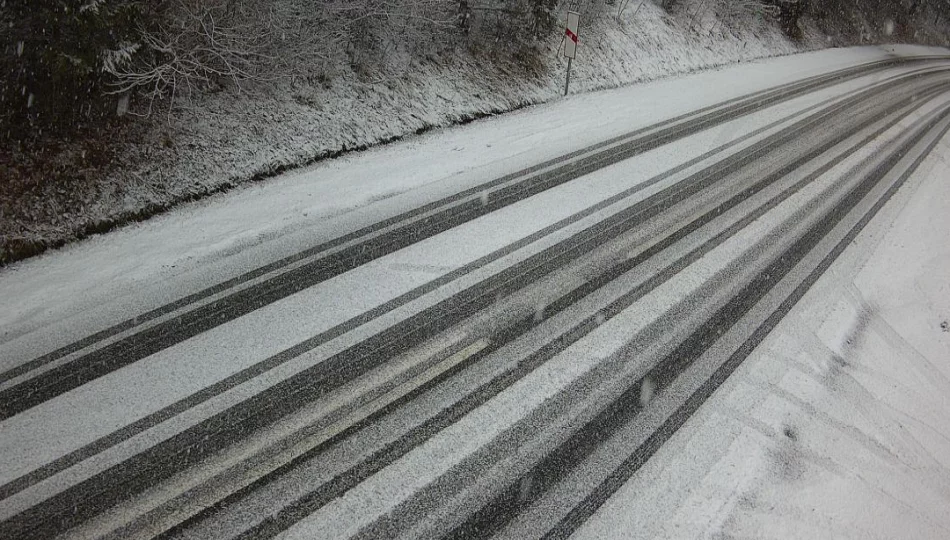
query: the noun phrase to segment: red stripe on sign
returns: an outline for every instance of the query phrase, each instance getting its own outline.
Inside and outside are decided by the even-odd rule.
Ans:
[[[576,45],[578,42],[578,37],[570,28],[566,28],[566,33],[569,39],[571,39]]]

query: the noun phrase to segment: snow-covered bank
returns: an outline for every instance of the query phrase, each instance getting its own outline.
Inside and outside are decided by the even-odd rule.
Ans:
[[[723,123],[680,120],[678,138],[642,131],[628,153],[616,139],[605,145],[619,161],[566,159],[548,169],[564,181],[514,201],[494,197],[530,186],[519,174],[505,190],[485,191],[499,174],[725,98],[846,65],[902,53],[894,50],[860,49],[787,57],[623,89],[586,94],[352,156],[174,212],[153,221],[12,267],[0,280],[9,309],[0,313],[0,370],[5,364],[2,465],[4,537],[70,535],[154,536],[200,511],[200,520],[222,507],[214,503],[252,482],[253,496],[221,517],[316,516],[293,532],[337,533],[364,523],[363,535],[386,534],[386,516],[398,516],[397,527],[453,526],[473,510],[462,497],[481,505],[506,493],[531,494],[535,478],[558,478],[565,456],[578,455],[588,464],[607,454],[621,460],[641,443],[626,436],[652,433],[664,418],[644,410],[654,427],[616,426],[615,419],[628,419],[654,394],[674,412],[685,395],[667,384],[669,372],[697,373],[682,360],[698,357],[697,387],[756,329],[915,157],[949,127],[946,59],[896,65],[837,80],[773,101],[758,96],[708,113]],[[209,297],[163,311],[160,322],[141,312],[213,282],[462,188],[465,203],[446,213],[412,214],[404,243],[384,233],[378,244],[357,240],[345,257],[326,257],[299,273],[282,267],[252,285],[228,283],[225,303]],[[614,470],[616,461],[591,469],[572,458],[571,479],[533,501],[545,514],[556,493],[584,494],[595,473]],[[314,464],[333,477],[355,473],[342,487],[331,487],[320,514],[294,503],[327,483],[310,473]],[[43,354],[116,322],[127,318],[126,335],[110,331],[51,355]],[[561,498],[549,524],[560,522],[575,502]],[[319,446],[336,435],[343,444],[323,453]],[[804,440],[798,423],[785,433],[790,440]],[[536,323],[527,333],[513,334],[520,321]],[[745,311],[764,294],[767,309]]]
[[[444,130],[323,163],[199,202],[185,205],[156,219],[0,269],[0,297],[5,301],[0,313],[0,342],[11,340],[57,321],[68,321],[75,339],[351,231],[437,199],[650,124],[755,91],[846,67],[899,55],[946,54],[945,50],[903,46],[827,50],[742,64],[719,70],[617,89],[576,96],[448,130]],[[62,327],[55,335],[45,331],[38,339],[68,342],[70,334]],[[883,73],[871,76],[872,81],[888,76]]]
[[[432,55],[405,67],[400,74],[370,81],[344,69],[336,79],[282,85],[276,90],[230,89],[181,104],[169,114],[156,115],[154,126],[143,140],[120,144],[116,170],[104,178],[92,171],[83,181],[60,183],[8,203],[0,198],[0,262],[18,259],[124,222],[143,219],[184,201],[203,196],[343,152],[363,148],[423,131],[556,99],[563,88],[564,60],[558,56],[556,38],[537,61],[497,60],[462,50]],[[757,58],[781,55],[827,45],[815,31],[806,31],[804,43],[792,44],[773,23],[753,19],[739,25],[724,23],[711,17],[673,16],[648,1],[638,8],[627,9],[621,18],[606,16],[582,22],[580,53],[573,70],[572,92],[581,93]]]
[[[944,140],[908,183],[750,357],[703,406],[581,530],[577,538],[947,538],[950,534],[950,361],[950,247],[945,240],[950,234],[950,141]]]

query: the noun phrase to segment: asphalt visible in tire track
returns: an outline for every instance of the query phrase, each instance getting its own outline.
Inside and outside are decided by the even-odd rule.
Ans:
[[[0,383],[15,378],[110,337],[294,263],[340,247],[359,238],[373,237],[182,314],[82,356],[0,392],[0,421],[74,388],[269,304],[392,252],[593,171],[713,126],[812,91],[898,64],[929,60],[896,60],[848,69],[756,93],[678,117],[655,126],[648,127],[465,191],[344,236],[144,314],[0,374]],[[546,173],[537,172],[657,128],[657,133],[624,143],[622,150],[609,149]],[[511,186],[498,187],[523,176],[529,177]],[[472,197],[483,192],[489,192],[488,201]],[[684,126],[676,124],[692,117],[697,119]],[[450,207],[428,215],[443,206]]]
[[[593,314],[512,369],[479,388],[452,408],[446,410],[332,480],[245,533],[241,538],[256,538],[273,536],[324,505],[406,453],[435,433],[443,429],[518,380],[598,326]],[[337,442],[372,424],[382,416],[390,412],[529,330],[536,323],[529,317],[509,329],[507,333],[492,340],[492,346],[441,377],[427,384],[285,466],[257,481],[170,531],[166,537],[173,537],[176,532],[218,512],[250,493],[292,471],[296,464],[312,458]],[[688,224],[653,248],[634,259],[614,267],[603,275],[566,295],[545,310],[545,319],[573,304],[586,295],[626,272],[713,219],[722,212],[762,189],[823,151],[824,145],[821,150],[808,155],[788,168],[784,168],[757,183],[718,208]],[[750,215],[717,236],[713,241],[690,253],[642,286],[632,291],[600,312],[607,319],[619,312],[736,232],[846,157],[847,153],[823,166],[820,170],[786,190]],[[851,151],[856,150],[905,116],[900,115],[853,147]],[[848,133],[829,144],[833,145],[852,134]],[[861,125],[856,131],[868,126],[870,121]]]
[[[366,313],[260,363],[173,405],[168,407],[87,446],[1,487],[0,495],[4,498],[60,471],[163,421],[269,369],[303,353],[356,325],[378,315],[380,311],[390,309],[391,305],[408,300],[400,298],[371,312]],[[657,182],[675,173],[703,160],[768,128],[766,127],[722,147],[715,149],[652,180],[616,196],[607,201],[551,227],[551,230],[562,227],[579,218]],[[411,292],[411,296],[417,297],[429,292],[440,283],[435,282]],[[502,251],[508,253],[547,232],[546,230]],[[897,77],[888,84],[900,84],[904,77]],[[846,100],[850,103],[858,101],[863,93]],[[865,92],[865,94],[883,91],[883,86]],[[487,257],[497,257],[502,255],[496,253]],[[820,104],[809,109],[818,108]],[[473,266],[479,265],[478,260]]]
[[[523,508],[540,498],[545,491],[569,473],[575,465],[641,411],[640,393],[646,378],[656,385],[656,392],[661,392],[730,327],[742,320],[746,313],[767,293],[853,208],[859,203],[914,145],[918,143],[949,114],[944,111],[892,154],[818,223],[767,267],[737,295],[636,383],[567,441],[555,449],[526,476],[533,479],[531,493],[525,496],[520,477],[490,503],[477,512],[464,524],[450,533],[449,538],[485,538],[505,525]],[[634,451],[626,462],[576,508],[553,527],[546,538],[566,538],[614,493],[689,417],[742,362],[821,275],[929,153],[939,138],[917,158],[916,162],[875,205],[781,306],[759,325],[754,333],[690,399],[641,446]]]
[[[175,446],[161,444],[138,459],[129,460],[108,471],[108,478],[96,488],[84,483],[69,490],[70,497],[49,502],[61,510],[53,513],[65,517],[60,523],[54,523],[39,514],[28,512],[41,519],[33,522],[33,533],[54,532],[89,515],[88,507],[98,511],[110,506],[103,498],[114,501],[130,496],[153,482],[167,477],[173,472],[200,460],[202,455],[221,446],[208,443],[206,439],[192,439],[198,435],[210,435],[223,444],[286,414],[288,408],[298,406],[294,397],[302,386],[301,381],[296,380],[285,389],[279,389],[243,408],[246,414],[236,415],[233,408],[213,423],[199,424],[200,430],[189,430],[187,440],[173,439]],[[792,136],[789,132],[782,132],[782,137],[769,140],[769,144],[755,145],[740,157],[732,156],[728,165],[718,164],[717,172],[703,184],[697,180],[678,183],[675,193],[661,192],[661,197],[627,212],[610,227],[606,225],[595,226],[572,239],[572,249],[559,244],[561,250],[558,266],[585,253],[584,245],[595,245],[611,234],[617,234],[652,215],[685,198],[767,151],[770,145],[786,141]],[[352,354],[360,356],[370,352],[383,360],[395,352],[409,346],[405,340],[406,333],[388,335],[375,346],[364,343],[353,349]],[[511,272],[493,286],[517,288],[517,284],[508,284],[513,280],[521,283],[535,279],[544,272],[536,269],[551,263],[540,256]],[[326,373],[319,383],[332,385],[356,376],[344,363],[339,366],[339,372]],[[426,336],[447,326],[444,308],[426,314],[427,319],[440,321],[429,329]],[[819,121],[811,118],[811,122],[802,121],[800,132]],[[475,298],[457,313],[470,313]],[[260,416],[260,405],[272,405],[267,414]],[[78,508],[80,504],[83,508],[68,518],[68,509]],[[303,399],[312,399],[312,391],[321,391],[320,386],[310,389],[311,394]],[[90,499],[105,503],[87,506]],[[0,530],[5,530],[11,521],[0,524]],[[492,289],[490,296],[494,297],[498,289]],[[207,445],[211,450],[198,448]],[[179,451],[169,451],[176,446]],[[235,431],[235,425],[242,426]]]
[[[62,470],[82,461],[171,418],[292,359],[381,315],[422,296],[453,280],[503,256],[507,255],[637,192],[647,188],[751,138],[789,119],[785,118],[764,127],[734,141],[716,148],[648,181],[627,190],[538,232],[488,255],[439,279],[434,280],[380,306],[344,322],[272,357],[260,362],[117,431],[54,461],[41,468],[0,487],[0,499],[6,498]],[[833,98],[793,114],[790,118],[808,113],[836,100]]]

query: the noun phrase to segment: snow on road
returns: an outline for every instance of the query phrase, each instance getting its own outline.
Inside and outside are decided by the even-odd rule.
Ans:
[[[832,535],[937,538],[950,537],[950,427],[950,272],[950,188],[947,177],[950,143],[944,141],[908,184],[743,366],[653,458],[582,527],[581,537],[814,536],[826,531]],[[340,235],[429,202],[670,117],[748,93],[855,64],[901,55],[944,54],[946,50],[889,47],[835,50],[770,60],[629,88],[579,96],[329,162],[177,210],[165,216],[0,270],[0,368],[6,369],[140,313]],[[538,194],[285,297],[64,392],[0,423],[6,438],[0,442],[0,482],[12,480],[84,446],[268,357],[275,357],[316,334],[487,255],[741,135],[831,98],[909,70],[903,66],[855,79],[697,133]],[[376,321],[364,322],[324,350],[308,350],[296,360],[228,391],[253,393],[381,330],[422,307],[423,301]],[[545,396],[531,380],[549,375],[552,394],[585,366],[570,362],[560,373],[556,361],[512,388],[526,393],[511,402],[497,401],[454,427],[476,426],[456,437],[478,443],[480,417],[520,416],[513,403],[543,403]],[[146,431],[74,468],[69,483],[125,459],[198,419],[173,418],[150,434]],[[537,240],[479,270],[488,275],[606,216],[608,208]],[[400,491],[374,509],[381,514],[413,491],[382,474],[362,488]],[[16,495],[25,508],[59,490],[53,477]],[[471,282],[461,280],[422,299],[429,304]],[[207,415],[234,404],[209,402],[186,413]],[[842,171],[876,152],[871,144],[841,164]],[[937,99],[904,121],[902,128],[946,103]],[[330,522],[350,516],[327,506]],[[683,175],[724,158],[716,154]],[[743,242],[740,234],[713,255]],[[795,211],[794,197],[778,210]],[[445,455],[444,469],[461,456]],[[421,470],[434,462],[423,459],[414,464]],[[713,273],[713,264],[693,270]],[[835,182],[835,169],[822,182]],[[619,316],[605,331],[625,321]],[[635,308],[627,316],[646,316]],[[431,478],[417,474],[420,485]]]
[[[0,344],[55,322],[74,318],[53,335],[43,331],[29,337],[39,347],[53,348],[170,301],[419,204],[665,119],[751,92],[863,62],[879,60],[899,55],[944,54],[944,50],[910,46],[892,46],[829,50],[760,61],[689,76],[579,96],[415,138],[292,173],[181,208],[152,220],[91,239],[0,270],[0,297],[5,301],[0,317]]]
[[[576,538],[902,538],[939,539],[950,537],[950,343],[950,333],[942,327],[950,316],[950,142],[945,138],[913,178],[748,359],[659,452],[578,531]]]
[[[733,134],[765,128],[777,120],[791,114],[791,119],[762,131],[759,138],[778,131],[799,117],[794,114],[827,99],[859,88],[882,77],[880,73],[844,83],[729,122],[587,175],[584,181],[567,183],[417,244],[254,311],[226,325],[217,327],[89,383],[83,393],[66,393],[2,424],[9,436],[0,443],[0,484],[109,434],[119,426],[129,424],[176,402],[340,323],[376,307],[588,207],[649,180],[687,156],[695,156],[724,142]],[[318,362],[408,315],[397,312],[348,337],[315,349],[306,356],[285,366],[284,377]],[[639,201],[722,158],[716,155],[636,195]],[[448,295],[515,261],[508,256],[452,285],[442,295]],[[20,350],[36,350],[35,342],[21,337],[3,346],[11,361],[24,354]],[[555,237],[567,237],[609,215],[609,208],[580,221]],[[257,391],[276,382],[275,375],[261,376],[267,383],[247,384]],[[130,395],[127,389],[143,379],[151,382],[150,386]],[[553,237],[537,243],[526,252],[535,252],[554,241]],[[15,379],[0,384],[0,390],[19,382]],[[36,332],[48,336],[51,328],[45,327]],[[116,402],[124,403],[120,411],[112,410]],[[748,147],[757,138],[739,145]],[[434,304],[434,299],[425,299],[425,305]],[[631,204],[623,200],[617,208]],[[17,460],[8,464],[3,457]],[[9,367],[0,359],[0,368]]]

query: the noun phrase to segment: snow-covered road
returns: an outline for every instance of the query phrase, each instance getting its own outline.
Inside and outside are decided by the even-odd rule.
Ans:
[[[694,536],[721,532],[756,536],[764,518],[745,509],[784,480],[768,475],[765,456],[745,469],[736,456],[795,451],[762,446],[741,424],[715,416],[725,410],[760,434],[777,421],[797,449],[817,422],[827,428],[839,407],[799,378],[815,375],[780,363],[809,364],[802,357],[823,339],[840,361],[827,369],[839,374],[881,353],[869,348],[868,327],[930,377],[932,406],[900,399],[890,405],[929,429],[920,457],[932,470],[926,496],[899,479],[881,489],[918,512],[923,536],[949,531],[939,505],[950,502],[948,463],[934,455],[950,434],[932,426],[950,415],[948,349],[893,323],[894,312],[913,319],[917,308],[871,293],[883,279],[871,255],[854,264],[856,247],[900,214],[895,208],[922,182],[937,194],[950,121],[950,63],[943,51],[906,48],[836,50],[777,59],[632,88],[581,96],[318,166],[0,271],[0,537],[249,538],[435,537]],[[847,417],[832,426],[864,443],[876,472],[918,464],[889,458],[905,441],[875,444]],[[834,445],[833,436],[809,446],[811,461],[788,464],[794,477],[810,464],[832,467],[816,445]],[[946,280],[930,279],[917,302],[948,287]],[[787,403],[802,404],[806,419],[788,420]],[[691,482],[704,486],[710,508],[690,494]],[[788,521],[800,508],[791,504],[770,515]],[[944,275],[947,258],[936,257],[926,271]],[[709,446],[716,457],[688,457]],[[816,313],[810,331],[799,320]],[[938,201],[927,212],[948,214]],[[768,391],[747,381],[770,381]]]

